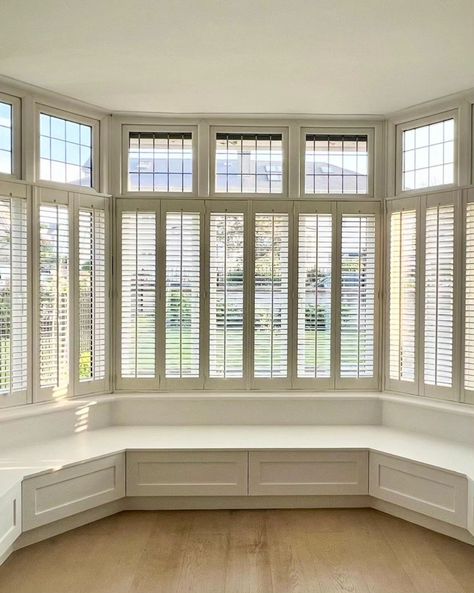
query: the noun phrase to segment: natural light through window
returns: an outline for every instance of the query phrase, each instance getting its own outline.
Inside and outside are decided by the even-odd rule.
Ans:
[[[12,125],[12,106],[11,104],[0,101],[0,173],[8,174],[12,174],[12,146],[13,142]]]
[[[87,187],[92,187],[93,156],[92,127],[84,124],[47,114],[41,112],[40,117],[40,179],[50,181],[65,183]]]
[[[128,190],[134,192],[153,192],[190,193],[193,188],[193,149],[191,132],[130,132],[129,137],[128,160]]]
[[[451,118],[443,121],[406,130],[402,133],[402,187],[403,191],[450,184],[454,183],[454,152],[455,120]]]
[[[368,135],[307,134],[305,142],[305,194],[368,194]]]
[[[228,133],[216,133],[216,166],[215,189],[216,193],[240,193],[249,194],[270,193],[282,193],[283,157],[282,134]]]

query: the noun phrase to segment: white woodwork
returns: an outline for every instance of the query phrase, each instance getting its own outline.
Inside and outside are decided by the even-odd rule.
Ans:
[[[249,495],[351,495],[368,493],[368,451],[265,451],[265,452],[249,452]]]
[[[0,564],[2,559],[7,554],[9,549],[21,533],[21,485],[18,483],[9,491],[0,497]]]
[[[24,531],[52,522],[123,497],[125,493],[125,466],[123,454],[117,454],[103,458],[78,464],[73,466],[23,480],[23,527]]]
[[[132,451],[127,453],[127,496],[194,496],[217,495],[238,495],[247,494],[247,452],[171,451],[162,452],[156,451]]]
[[[461,527],[467,527],[467,478],[435,467],[430,467],[404,459],[400,459],[378,453],[370,453],[370,470],[369,493],[373,496],[409,509]]]

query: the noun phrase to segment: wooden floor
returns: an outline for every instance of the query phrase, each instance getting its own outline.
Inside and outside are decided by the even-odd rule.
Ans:
[[[0,593],[294,593],[368,592],[373,593],[474,593],[474,548],[403,521],[369,509],[334,510],[203,511],[124,512],[16,552],[0,568]]]

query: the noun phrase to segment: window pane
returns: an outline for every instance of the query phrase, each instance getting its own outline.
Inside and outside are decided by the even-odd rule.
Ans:
[[[122,270],[121,305],[121,375],[125,378],[153,378],[155,374],[155,337],[156,315],[156,212],[132,211],[123,211],[121,220],[122,238],[121,266]]]
[[[178,192],[183,193],[192,191],[192,165],[193,157],[192,132],[131,132],[129,136],[128,169],[128,190],[146,192]]]
[[[13,393],[26,390],[27,386],[27,336],[28,320],[27,269],[27,221],[26,200],[11,198],[0,197],[0,396],[7,396]]]
[[[368,135],[307,134],[305,142],[305,194],[312,194],[346,194],[367,193],[368,182]]]
[[[254,325],[255,329],[254,346],[254,372],[256,378],[285,378],[287,374],[288,309],[288,215],[284,213],[255,214],[255,310]]]
[[[282,134],[261,134],[217,133],[216,138],[216,169],[215,188],[217,193],[282,193],[283,151]]]
[[[210,214],[210,336],[209,373],[211,378],[243,378],[244,287],[244,215],[240,213],[214,213]]]
[[[13,126],[12,117],[13,117],[12,110],[12,106],[8,103],[0,102],[0,173],[8,174],[12,174],[12,124]]]
[[[416,322],[416,275],[417,271],[416,248],[416,210],[393,212],[391,216],[390,239],[390,267],[389,272],[390,290],[389,313],[390,332],[389,343],[389,362],[390,366],[389,375],[391,379],[414,382],[415,376],[415,344]]]
[[[404,191],[453,183],[454,175],[454,144],[453,140],[454,130],[454,118],[403,131],[402,138],[402,187]]]
[[[430,385],[452,387],[453,343],[454,270],[454,205],[429,207],[426,212],[425,284],[425,326],[424,379],[426,384]]]
[[[184,378],[199,377],[200,369],[200,214],[196,212],[167,212],[166,217],[166,377],[175,378]]]
[[[81,208],[79,212],[79,328],[79,345],[80,349],[79,370],[79,381],[101,380],[105,378],[106,318],[105,253],[105,211],[97,209],[87,209]]]
[[[365,378],[374,377],[375,283],[375,218],[373,214],[362,215],[342,214],[341,265],[341,334],[340,338],[341,350],[341,377]]]
[[[47,114],[40,113],[40,179],[88,187],[92,187],[92,127],[65,119],[51,116]]]
[[[40,350],[39,354],[40,374],[40,386],[53,388],[66,391],[69,380],[69,230],[69,218],[68,208],[63,205],[42,204],[40,208],[40,295]]]
[[[328,214],[300,214],[299,218],[298,239],[298,360],[297,369],[298,377],[326,378],[331,376],[331,296],[332,274],[331,264],[332,260],[332,216]]]

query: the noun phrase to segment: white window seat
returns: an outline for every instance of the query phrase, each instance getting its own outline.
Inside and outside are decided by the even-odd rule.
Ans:
[[[390,396],[383,401],[372,394],[340,395],[352,409],[354,423],[366,414],[368,424],[350,424],[350,416],[340,419],[338,396],[314,398],[289,396],[297,410],[287,421],[294,422],[304,414],[304,406],[317,406],[317,414],[306,418],[314,424],[220,424],[210,416],[212,424],[170,424],[178,420],[171,411],[180,403],[197,422],[206,414],[201,408],[191,409],[193,405],[214,407],[219,398],[213,394],[199,397],[184,394],[180,397],[114,396],[30,408],[29,413],[19,407],[0,417],[0,562],[12,550],[95,519],[128,508],[242,508],[344,506],[372,506],[474,544],[474,448],[469,431],[474,421],[471,409],[437,402],[407,400]],[[253,398],[253,421],[259,418],[257,409],[266,414],[282,395],[260,395]],[[404,421],[412,429],[415,422],[430,434],[399,428]],[[233,415],[235,403],[242,407],[242,396],[228,396]],[[465,427],[451,438],[444,437],[453,425]],[[125,419],[138,420],[141,413],[142,425],[124,425]],[[219,418],[229,420],[224,405],[219,410]],[[167,424],[144,425],[156,421],[158,414]],[[331,423],[338,419],[345,424]]]

